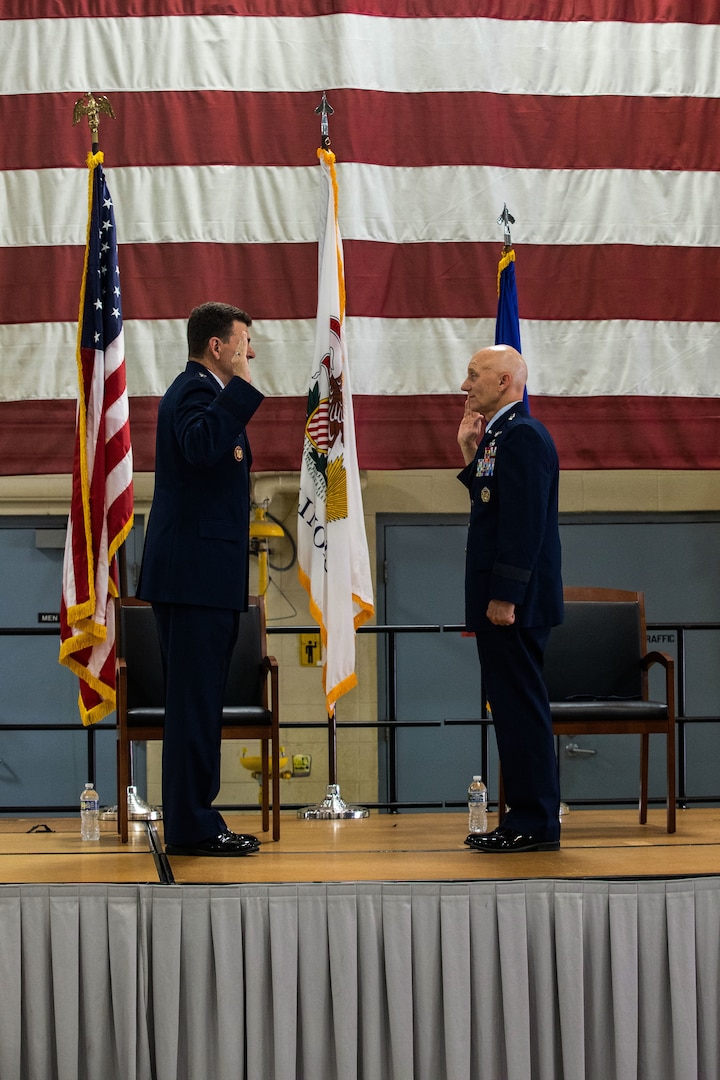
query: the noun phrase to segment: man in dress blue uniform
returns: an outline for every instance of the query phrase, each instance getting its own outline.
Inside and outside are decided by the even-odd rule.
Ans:
[[[250,341],[251,318],[241,309],[222,303],[205,303],[191,312],[187,329],[189,359],[185,371],[178,375],[160,402],[157,425],[155,483],[137,595],[152,602],[164,663],[166,703],[162,766],[163,815],[166,850],[171,854],[234,856],[255,853],[260,845],[256,837],[231,832],[212,804],[219,791],[222,711],[230,660],[238,632],[239,612],[247,609],[248,581],[251,452],[245,429],[264,397],[251,383],[249,361],[255,357]]]
[[[523,399],[528,370],[522,356],[510,346],[498,345],[479,350],[471,359],[461,389],[468,395],[457,438],[467,467],[458,476],[470,492],[471,510],[466,553],[466,626],[475,633],[486,693],[492,713],[509,811],[493,833],[468,835],[466,843],[477,851],[502,853],[559,849],[559,780],[547,691],[542,676],[543,656],[551,627],[562,621],[561,553],[558,526],[559,463],[553,440],[543,425],[531,417]]]

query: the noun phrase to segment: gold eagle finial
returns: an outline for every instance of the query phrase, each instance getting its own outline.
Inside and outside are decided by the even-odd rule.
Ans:
[[[100,113],[104,113],[114,119],[115,115],[111,104],[106,95],[95,96],[89,91],[84,97],[75,101],[73,112],[73,125],[77,124],[83,116],[87,116],[93,142],[97,144],[100,118]]]

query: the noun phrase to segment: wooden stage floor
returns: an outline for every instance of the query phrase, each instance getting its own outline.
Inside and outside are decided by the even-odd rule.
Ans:
[[[572,810],[563,822],[561,851],[555,852],[487,856],[465,848],[466,818],[464,813],[371,814],[368,819],[345,821],[306,821],[289,812],[282,817],[281,840],[275,843],[259,831],[259,813],[225,814],[231,829],[257,834],[263,841],[258,855],[241,858],[208,858],[168,857],[163,853],[162,824],[133,823],[128,845],[120,844],[114,822],[103,822],[100,842],[81,843],[77,818],[0,819],[0,884],[48,883],[214,884],[373,881],[450,881],[535,879],[628,879],[712,876],[720,874],[720,808],[678,811],[678,831],[672,836],[665,832],[665,811],[650,811],[648,825],[639,826],[636,811]]]

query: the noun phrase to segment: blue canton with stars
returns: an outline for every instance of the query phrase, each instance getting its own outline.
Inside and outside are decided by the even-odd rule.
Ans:
[[[102,165],[97,165],[94,172],[92,204],[87,262],[87,271],[81,344],[82,348],[104,351],[118,335],[122,327],[121,293],[117,253],[116,225],[113,204],[107,186]]]

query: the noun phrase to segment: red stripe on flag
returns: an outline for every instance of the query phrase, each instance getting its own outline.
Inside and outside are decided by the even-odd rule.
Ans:
[[[657,469],[660,460],[667,469],[700,469],[720,467],[720,402],[714,399],[642,397],[541,397],[532,395],[532,412],[550,429],[558,448],[561,469]],[[412,398],[354,396],[359,462],[362,469],[444,468],[461,470],[462,464],[455,439],[463,405],[463,395],[422,395]],[[259,468],[267,468],[262,453],[262,442],[255,437],[253,447],[258,443]],[[688,439],[688,429],[693,431],[692,441]]]
[[[720,289],[720,247],[666,247],[623,245],[524,245],[517,273],[522,320],[571,320],[625,319],[716,322]],[[123,245],[123,308],[125,319],[184,319],[200,299],[215,295],[234,302],[239,298],[255,319],[313,319],[317,250],[314,244],[175,244]],[[396,318],[495,318],[498,243],[432,243],[394,244],[355,240],[344,243],[349,316]],[[65,247],[0,248],[0,322],[14,323],[31,316],[34,322],[74,321],[77,314],[77,249]],[[37,289],[37,280],[53,280],[53,289]]]
[[[563,96],[456,92],[392,93],[355,89],[335,89],[331,98],[344,123],[332,134],[348,160],[393,166],[464,165],[501,165],[508,168],[611,168],[714,171],[720,169],[720,140],[706,137],[716,124],[717,100],[703,97]],[[310,166],[315,163],[317,93],[180,91],[113,93],[114,108],[124,122],[103,126],[103,144],[113,167],[152,165]],[[0,169],[77,167],[87,136],[80,128],[70,136],[65,131],[76,95],[70,94],[0,96]],[[443,117],[428,139],[417,134],[426,130],[427,116]],[[282,139],[268,139],[267,130],[283,130]]]
[[[522,245],[522,263],[516,268],[521,320],[579,320],[622,319],[686,321],[717,321],[718,313],[717,295],[720,290],[720,248],[648,247],[609,245]],[[345,246],[349,316],[480,318],[496,316],[498,244],[440,243],[398,245],[347,240]]]
[[[62,5],[55,0],[4,0],[2,17],[13,19],[139,17],[157,16],[224,15],[304,18],[345,13],[382,17],[429,19],[438,17],[437,0],[214,0],[213,4],[200,0],[63,0]],[[704,24],[717,22],[717,14],[710,0],[595,0],[582,4],[575,0],[484,0],[481,12],[477,0],[454,0],[450,10],[442,15],[447,18],[487,18],[513,20],[563,21],[679,22]]]
[[[548,425],[558,445],[562,469],[720,469],[720,402],[713,398],[623,397],[532,397],[533,414]],[[460,468],[455,439],[463,397],[459,395],[420,395],[416,397],[353,396],[360,468],[364,469]],[[24,402],[0,403],[0,456],[6,464],[4,474],[70,472],[74,407],[72,402]],[[300,437],[277,438],[278,429],[302,434],[306,419],[307,397],[270,398],[266,419],[259,412],[253,421],[252,439],[254,471],[299,471],[303,444]],[[157,398],[129,398],[135,466],[140,473],[154,470]]]

